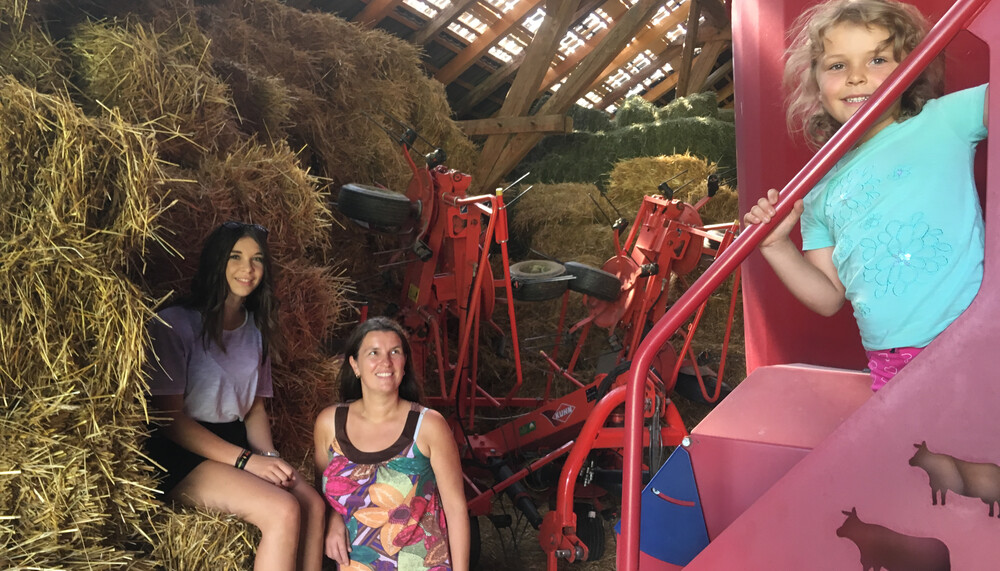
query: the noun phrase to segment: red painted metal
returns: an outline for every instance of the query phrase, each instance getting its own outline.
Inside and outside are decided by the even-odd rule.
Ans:
[[[985,4],[988,0],[958,0],[933,28],[925,40],[882,85],[868,102],[860,109],[781,191],[781,198],[776,207],[777,213],[771,224],[754,226],[745,231],[689,289],[654,326],[636,351],[629,374],[626,399],[626,427],[628,434],[624,453],[622,540],[624,547],[618,568],[627,571],[637,571],[639,559],[639,517],[641,485],[641,447],[644,371],[648,369],[655,353],[722,281],[752,252],[773,226],[790,212],[795,201],[803,198],[819,180],[860,138],[877,117],[881,116],[928,64]]]

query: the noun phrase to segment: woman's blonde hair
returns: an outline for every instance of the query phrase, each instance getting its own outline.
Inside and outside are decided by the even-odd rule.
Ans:
[[[831,0],[814,6],[797,18],[789,33],[792,41],[786,53],[787,57],[784,74],[784,84],[790,91],[786,120],[792,133],[801,131],[807,142],[817,148],[831,138],[842,124],[825,111],[820,101],[817,71],[817,64],[824,51],[824,37],[831,28],[842,23],[881,27],[890,32],[885,44],[891,45],[895,59],[899,61],[913,51],[926,34],[929,27],[927,21],[915,7],[893,0]],[[943,73],[941,60],[937,58],[913,83],[900,98],[900,119],[918,114],[927,101],[940,95]]]

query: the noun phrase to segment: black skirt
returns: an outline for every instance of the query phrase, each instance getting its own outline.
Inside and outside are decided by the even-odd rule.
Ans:
[[[165,495],[170,493],[185,477],[207,459],[180,446],[165,436],[162,432],[162,428],[154,427],[146,445],[148,455],[158,466],[154,466],[158,482],[158,489]],[[226,423],[216,423],[200,422],[200,424],[216,435],[230,443],[243,448],[250,448],[244,422],[238,420]]]

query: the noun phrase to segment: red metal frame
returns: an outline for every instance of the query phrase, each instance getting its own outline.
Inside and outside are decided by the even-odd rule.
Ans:
[[[420,210],[412,232],[415,258],[406,261],[399,319],[411,334],[414,364],[421,378],[427,378],[426,363],[436,362],[440,394],[427,399],[432,406],[456,406],[455,432],[465,457],[480,462],[522,451],[552,448],[550,453],[482,491],[468,475],[465,480],[472,495],[468,505],[473,515],[489,514],[491,498],[539,468],[570,452],[561,473],[556,508],[545,516],[540,540],[553,570],[558,555],[572,561],[586,556],[586,548],[577,537],[573,505],[577,476],[592,449],[621,448],[627,431],[608,422],[610,413],[625,400],[624,374],[613,382],[607,395],[599,395],[605,375],[586,385],[571,374],[591,323],[621,329],[627,341],[617,355],[619,363],[630,359],[640,345],[644,329],[667,310],[671,276],[690,273],[706,254],[715,256],[724,251],[734,239],[738,224],[703,227],[695,206],[660,196],[645,196],[629,235],[623,243],[615,231],[617,255],[604,266],[623,281],[623,299],[611,305],[584,296],[591,315],[573,328],[584,328],[567,369],[559,368],[556,348],[551,358],[542,354],[553,369],[543,398],[517,397],[523,378],[512,291],[505,206],[502,194],[467,196],[470,176],[441,166],[419,168],[410,157],[408,144],[401,147],[414,173],[406,194]],[[660,351],[656,369],[643,365],[645,416],[658,431],[658,443],[677,447],[688,434],[677,408],[668,398],[683,362],[696,363],[690,345],[698,324],[698,317],[687,326],[680,358],[672,349]],[[505,396],[493,396],[477,383],[479,332],[484,323],[500,329],[491,319],[497,288],[502,288],[507,308],[516,375],[513,386]],[[474,434],[476,406],[534,408],[530,412],[484,434]],[[550,384],[557,373],[579,387],[568,394],[552,397]],[[490,250],[498,246],[503,277],[494,280],[490,263]],[[721,381],[710,396],[699,373],[704,396],[718,398]],[[567,292],[558,325],[561,333],[568,304]],[[732,293],[729,327],[739,283],[736,279]],[[458,346],[450,346],[454,335]]]
[[[943,16],[916,50],[904,61],[867,102],[803,168],[782,190],[772,223],[750,227],[671,307],[646,336],[635,353],[626,388],[626,441],[624,460],[621,535],[622,549],[618,568],[627,571],[637,571],[639,567],[639,535],[643,420],[642,416],[645,378],[640,379],[640,372],[648,369],[656,352],[710,294],[756,247],[772,228],[790,212],[795,201],[801,199],[844,154],[858,142],[864,133],[891,105],[923,70],[968,23],[989,0],[958,0]]]

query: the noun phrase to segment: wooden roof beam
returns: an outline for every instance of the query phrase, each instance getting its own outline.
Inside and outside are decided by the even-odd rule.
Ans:
[[[731,24],[731,19],[729,9],[719,0],[701,0],[701,8],[707,19],[718,28],[728,28]]]
[[[596,33],[582,46],[573,54],[551,68],[547,73],[540,87],[540,92],[548,89],[558,82],[576,67],[603,39],[617,20],[624,14],[627,9],[620,1],[613,0],[604,4],[602,8],[612,20],[612,24]]]
[[[497,118],[518,117],[526,114],[537,92],[540,83],[552,59],[560,40],[565,34],[578,4],[578,0],[548,0],[546,14],[534,38],[525,51],[526,56],[507,94],[503,105],[497,114]],[[478,176],[486,176],[491,169],[495,160],[508,144],[509,135],[498,134],[490,136],[484,144],[473,180]],[[564,112],[557,112],[553,115],[562,115]]]
[[[516,24],[539,5],[544,0],[521,0],[512,10],[506,13],[466,48],[442,67],[435,76],[441,83],[448,84],[458,77],[482,56]]]
[[[572,132],[572,118],[565,115],[550,115],[542,116],[532,115],[534,116],[510,117],[499,117],[484,119],[460,121],[455,122],[467,136],[495,135],[521,133],[538,133],[547,134]]]
[[[401,0],[371,0],[357,16],[352,20],[368,28],[373,28],[383,19],[399,4]]]
[[[605,108],[616,103],[625,97],[627,93],[637,85],[647,79],[657,71],[675,59],[681,54],[681,46],[673,45],[669,45],[658,55],[655,62],[635,75],[629,80],[605,95],[595,107]]]
[[[667,32],[677,26],[683,19],[688,17],[690,5],[686,3],[659,22],[656,26],[646,28],[636,35],[634,41],[617,56],[597,77],[587,90],[587,92],[594,90],[609,76],[632,60],[638,54],[648,49],[659,42],[665,45],[664,37]]]
[[[471,90],[452,107],[457,114],[466,113],[511,79],[524,61],[526,50],[514,56],[512,60],[493,73],[484,81]],[[594,9],[593,2],[585,2],[586,6],[581,6],[574,16],[575,21],[581,19]],[[620,0],[605,0],[605,9],[611,9],[615,6],[621,6]]]
[[[701,51],[698,57],[692,64],[688,91],[687,95],[700,92],[707,79],[715,65],[720,54],[724,51],[728,44],[728,40],[717,39],[716,40],[708,41],[702,46]]]
[[[694,55],[694,48],[698,41],[698,27],[700,15],[700,0],[688,0],[689,10],[681,62],[677,69],[679,76],[677,86],[677,96],[688,96],[689,82]]]
[[[407,38],[410,42],[420,46],[424,45],[434,37],[453,20],[465,12],[470,5],[476,3],[478,0],[462,0],[453,3],[439,13],[422,27],[414,32]]]
[[[616,24],[612,30],[606,35],[600,46],[589,54],[570,75],[567,80],[561,87],[538,111],[537,115],[563,114],[585,93],[595,78],[614,58],[643,25],[658,6],[660,0],[638,0]],[[485,174],[473,179],[476,190],[490,189],[496,186],[537,143],[543,135],[531,133],[514,135],[497,157],[496,161],[490,164],[480,163],[476,171]]]

